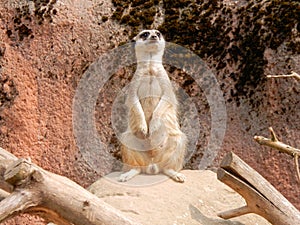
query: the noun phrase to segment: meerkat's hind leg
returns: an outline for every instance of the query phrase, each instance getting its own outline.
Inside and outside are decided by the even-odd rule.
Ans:
[[[185,175],[181,173],[174,171],[176,170],[170,169],[165,169],[164,168],[163,173],[171,178],[175,181],[181,183],[183,183],[186,179]]]
[[[132,169],[127,172],[124,173],[119,176],[118,181],[121,182],[125,182],[131,179],[137,175],[141,173],[141,169],[137,168],[133,169]]]

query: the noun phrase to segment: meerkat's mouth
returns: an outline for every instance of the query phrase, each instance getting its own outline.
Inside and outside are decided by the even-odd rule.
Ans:
[[[150,46],[154,46],[152,47],[156,46],[157,47],[161,45],[161,42],[158,40],[147,40],[146,45]]]
[[[159,43],[159,41],[157,40],[147,40],[148,43]]]

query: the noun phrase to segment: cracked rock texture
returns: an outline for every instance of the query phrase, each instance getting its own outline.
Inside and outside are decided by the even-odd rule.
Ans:
[[[272,126],[280,140],[295,147],[300,147],[300,83],[293,79],[266,79],[266,74],[287,74],[294,71],[300,74],[300,1],[286,1],[282,0],[270,1],[260,0],[252,1],[214,0],[190,1],[150,0],[146,1],[98,0],[1,0],[0,7],[0,146],[19,157],[30,157],[34,163],[52,172],[66,176],[86,187],[102,176],[120,168],[119,144],[111,119],[113,104],[121,89],[127,85],[130,80],[134,66],[128,66],[117,71],[99,90],[94,109],[95,128],[98,136],[104,147],[100,149],[89,149],[84,154],[78,146],[80,141],[74,135],[73,107],[74,97],[84,72],[103,54],[128,42],[139,30],[147,28],[155,28],[161,30],[167,41],[178,44],[196,53],[211,69],[217,80],[225,101],[227,117],[225,138],[216,158],[209,167],[217,167],[226,153],[233,151],[268,180],[293,204],[300,210],[300,186],[297,182],[294,165],[292,158],[269,148],[260,146],[252,140],[254,135],[269,136],[268,127]],[[211,121],[211,109],[204,92],[186,71],[166,66],[172,81],[185,92],[195,107],[197,117],[192,121],[181,120],[182,125],[195,124],[195,119],[200,125],[198,136],[190,145],[194,148],[187,157],[186,169],[197,169],[210,139]],[[42,219],[26,215],[9,220],[6,224],[46,224]],[[93,88],[93,83],[85,89]]]

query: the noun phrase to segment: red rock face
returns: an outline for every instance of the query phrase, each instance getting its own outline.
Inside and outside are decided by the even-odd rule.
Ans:
[[[105,52],[129,40],[132,30],[138,29],[132,24],[119,26],[116,16],[111,17],[116,9],[108,2],[97,1],[92,3],[81,0],[71,3],[58,1],[17,1],[5,0],[0,3],[0,140],[0,146],[20,157],[30,157],[35,163],[48,170],[68,177],[86,187],[101,176],[120,166],[111,164],[107,158],[100,159],[97,172],[81,155],[73,131],[72,109],[73,99],[79,82],[89,65]],[[222,148],[211,167],[216,167],[227,152],[233,151],[265,177],[300,210],[300,187],[296,180],[296,175],[292,158],[269,148],[260,146],[253,141],[253,135],[269,136],[267,127],[272,126],[281,141],[299,148],[300,118],[300,83],[293,79],[269,79],[254,86],[239,81],[247,78],[245,72],[241,75],[238,64],[233,63],[225,64],[215,69],[222,59],[207,52],[202,57],[215,73],[226,102],[227,116],[227,128]],[[111,125],[111,112],[112,104],[120,89],[129,83],[132,69],[125,68],[114,74],[100,91],[95,110],[96,128],[100,138],[107,146],[107,153],[119,160],[118,142]],[[187,163],[186,168],[197,169],[208,141],[211,126],[210,107],[203,92],[188,75],[168,67],[172,80],[180,85],[194,100],[197,106],[201,127],[197,149]],[[299,52],[298,48],[289,49],[288,43],[283,40],[279,46],[271,48],[266,47],[262,54],[264,61],[260,76],[287,73],[292,70],[300,73]],[[299,39],[299,29],[295,26],[290,34],[292,40]],[[28,224],[24,218],[9,221],[9,224]],[[178,38],[169,30],[168,41],[178,43]],[[211,39],[211,34],[204,40],[210,42],[213,47],[219,40]],[[41,220],[30,217],[30,224],[43,224]],[[242,85],[247,86],[247,93],[237,95]],[[252,63],[261,64],[261,61],[249,58]],[[244,17],[236,16],[235,25]],[[162,29],[167,33],[167,26],[160,25]],[[228,4],[228,8],[237,6]],[[248,64],[245,58],[242,63]],[[245,32],[250,32],[244,29],[240,33]],[[145,28],[150,25],[143,24]],[[242,37],[232,36],[237,39]]]

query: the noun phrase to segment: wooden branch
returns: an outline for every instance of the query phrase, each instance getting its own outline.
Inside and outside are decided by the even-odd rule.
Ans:
[[[0,147],[0,160],[7,160],[14,161],[19,159],[16,157],[16,156]],[[5,167],[5,164],[1,164],[2,167],[4,165]],[[6,166],[8,166],[7,164]]]
[[[248,206],[243,206],[239,208],[219,213],[218,216],[224,219],[228,219],[241,216],[247,214],[252,213],[252,212],[251,208],[247,205]],[[233,178],[227,177],[227,179],[231,179]],[[226,171],[222,171],[225,173],[226,173]],[[227,175],[223,174],[225,175],[223,176],[229,176]],[[225,177],[224,180],[226,179]],[[226,182],[228,182],[227,180]]]
[[[5,219],[9,218],[14,215],[31,207],[36,206],[40,203],[40,199],[33,193],[25,190],[21,191],[16,191],[11,194],[3,200],[0,203],[0,221],[4,221]]]
[[[299,155],[297,154],[295,154],[294,158],[296,171],[298,179],[298,182],[300,182],[300,174],[299,163],[298,159],[299,161]]]
[[[0,189],[5,190],[3,191],[9,192],[9,193],[13,191],[13,186],[5,181],[4,178],[4,174],[8,166],[12,163],[18,159],[17,157],[10,153],[6,151],[0,147]],[[2,198],[1,194],[0,197],[1,198]]]
[[[269,130],[271,134],[271,139],[266,138],[262,136],[254,136],[254,140],[260,144],[263,145],[265,145],[278,150],[283,153],[287,154],[293,157],[294,157],[295,165],[295,169],[297,173],[297,177],[300,183],[300,175],[298,159],[300,154],[300,149],[295,148],[283,143],[279,141],[272,127],[270,127]]]
[[[73,224],[78,225],[123,224],[131,225],[136,223],[127,218],[119,211],[106,203],[91,193],[67,178],[46,171],[27,160],[22,159],[18,160],[13,156],[9,154],[4,150],[0,148],[0,158],[4,159],[0,163],[13,159],[14,161],[10,166],[4,165],[0,165],[7,168],[4,175],[5,181],[14,186],[14,190],[11,195],[5,196],[7,192],[0,193],[0,197],[6,197],[0,203],[0,223],[6,219],[23,212],[35,213],[44,216],[49,219],[58,224],[66,225]]]
[[[249,213],[255,213],[263,217],[273,224],[280,225],[285,225],[300,224],[300,212],[287,200],[267,181],[258,173],[233,153],[230,153],[226,155],[221,164],[221,168],[218,169],[218,179],[226,184],[241,195],[246,201],[247,205],[240,208],[220,213],[219,216],[225,219],[231,218]]]
[[[7,197],[8,197],[10,193],[7,192],[1,189],[0,190],[0,201],[1,201]]]
[[[267,78],[280,78],[293,77],[299,81],[300,81],[300,75],[297,73],[293,71],[292,70],[291,74],[284,75],[286,74],[278,75],[267,75]]]
[[[295,148],[285,144],[277,140],[279,139],[275,138],[275,139],[273,138],[276,137],[276,136],[271,126],[269,129],[269,130],[271,134],[272,138],[270,139],[266,138],[262,136],[254,136],[254,140],[259,143],[259,144],[268,146],[276,149],[283,153],[285,153],[289,155],[293,156],[296,154],[300,155],[300,149]]]

